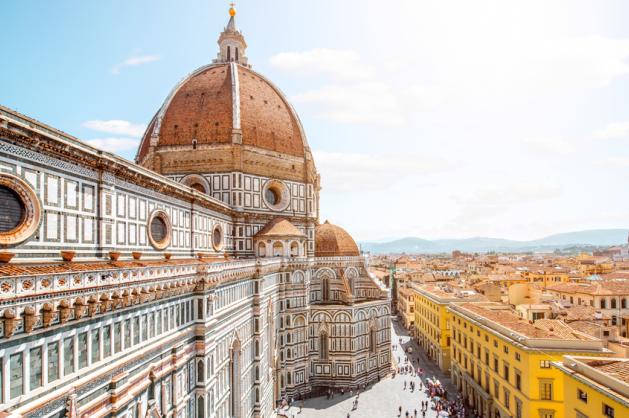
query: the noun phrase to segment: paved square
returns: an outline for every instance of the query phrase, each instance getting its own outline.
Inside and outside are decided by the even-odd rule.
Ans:
[[[325,396],[306,400],[300,414],[297,401],[289,410],[281,411],[289,418],[348,418],[363,418],[398,417],[398,408],[402,406],[402,418],[406,418],[405,414],[407,410],[410,418],[417,409],[417,416],[421,418],[421,401],[429,400],[429,395],[424,390],[420,391],[418,387],[420,381],[420,377],[413,377],[409,374],[396,374],[396,377],[389,377],[371,386],[359,395],[358,409],[352,410],[353,402],[356,396],[336,394],[332,399],[327,400]],[[409,357],[409,361],[413,361],[415,368],[420,367],[425,370],[425,377],[436,376],[442,383],[446,389],[450,398],[454,398],[457,392],[451,383],[449,377],[440,372],[436,366],[430,362],[419,348],[410,338],[405,330],[394,319],[393,324],[391,338],[396,348],[392,353],[394,364],[398,364],[398,357],[402,365],[406,364],[403,348],[410,345],[413,349],[413,353]],[[430,407],[426,413],[426,418],[436,418],[438,413]],[[410,391],[409,384],[411,381],[415,382],[415,391]],[[402,347],[399,343],[400,338],[402,339]],[[406,381],[406,389],[403,387]]]

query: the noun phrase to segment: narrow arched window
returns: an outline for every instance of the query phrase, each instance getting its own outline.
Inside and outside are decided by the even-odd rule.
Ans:
[[[370,352],[375,353],[376,351],[376,331],[374,327],[371,327],[370,332],[369,346]]]
[[[230,61],[231,61],[231,47],[229,46],[227,46],[227,60]]]
[[[322,300],[325,301],[329,300],[329,281],[327,277],[325,277],[321,279]]]
[[[320,335],[319,340],[319,349],[320,347],[319,355],[320,359],[327,359],[328,357],[328,336],[326,332],[322,332]]]

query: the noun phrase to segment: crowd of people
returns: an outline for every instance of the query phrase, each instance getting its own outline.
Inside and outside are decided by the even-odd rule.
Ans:
[[[414,355],[410,346],[404,350],[401,337],[396,344],[392,344],[392,348],[395,364],[392,378],[403,378],[402,390],[417,394],[417,408],[411,409],[404,409],[401,404],[397,409],[397,418],[427,418],[455,418],[468,418],[466,407],[463,399],[460,394],[453,399],[449,399],[448,392],[436,376],[429,377],[425,376],[426,372],[421,366],[419,355]],[[326,396],[328,400],[339,394],[343,397],[349,394],[349,398],[353,398],[351,411],[347,412],[346,418],[350,418],[358,408],[360,393],[367,388],[362,385],[356,388],[327,389]],[[281,406],[288,407],[286,413],[294,400],[290,399]],[[303,403],[303,399],[299,407],[300,414]],[[284,415],[293,418],[296,415]],[[472,414],[476,418],[476,413]]]

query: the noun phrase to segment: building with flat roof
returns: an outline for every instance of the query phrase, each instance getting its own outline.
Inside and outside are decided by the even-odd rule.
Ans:
[[[565,418],[592,418],[596,417],[609,418],[629,417],[629,358],[611,358],[572,356],[567,355],[560,361],[553,362],[553,367],[561,372],[564,382],[564,390]]]
[[[525,417],[560,418],[564,416],[564,395],[562,375],[559,371],[551,367],[551,362],[560,360],[566,353],[592,356],[609,354],[602,341],[572,329],[559,320],[543,320],[534,322],[523,319],[511,311],[510,307],[496,303],[463,303],[450,305],[452,342],[452,378],[469,404],[479,412],[480,416],[487,418],[520,418]]]

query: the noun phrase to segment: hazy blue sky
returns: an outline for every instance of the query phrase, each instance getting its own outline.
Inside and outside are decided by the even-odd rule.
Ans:
[[[300,114],[322,178],[321,217],[348,229],[358,240],[415,235],[428,238],[486,236],[526,239],[561,231],[629,226],[629,1],[421,1],[244,0],[237,3],[237,24],[247,37],[249,62],[283,89]],[[131,159],[142,131],[175,83],[192,70],[211,61],[217,53],[216,39],[227,21],[228,2],[214,0],[6,1],[2,5],[0,85],[0,103]]]

